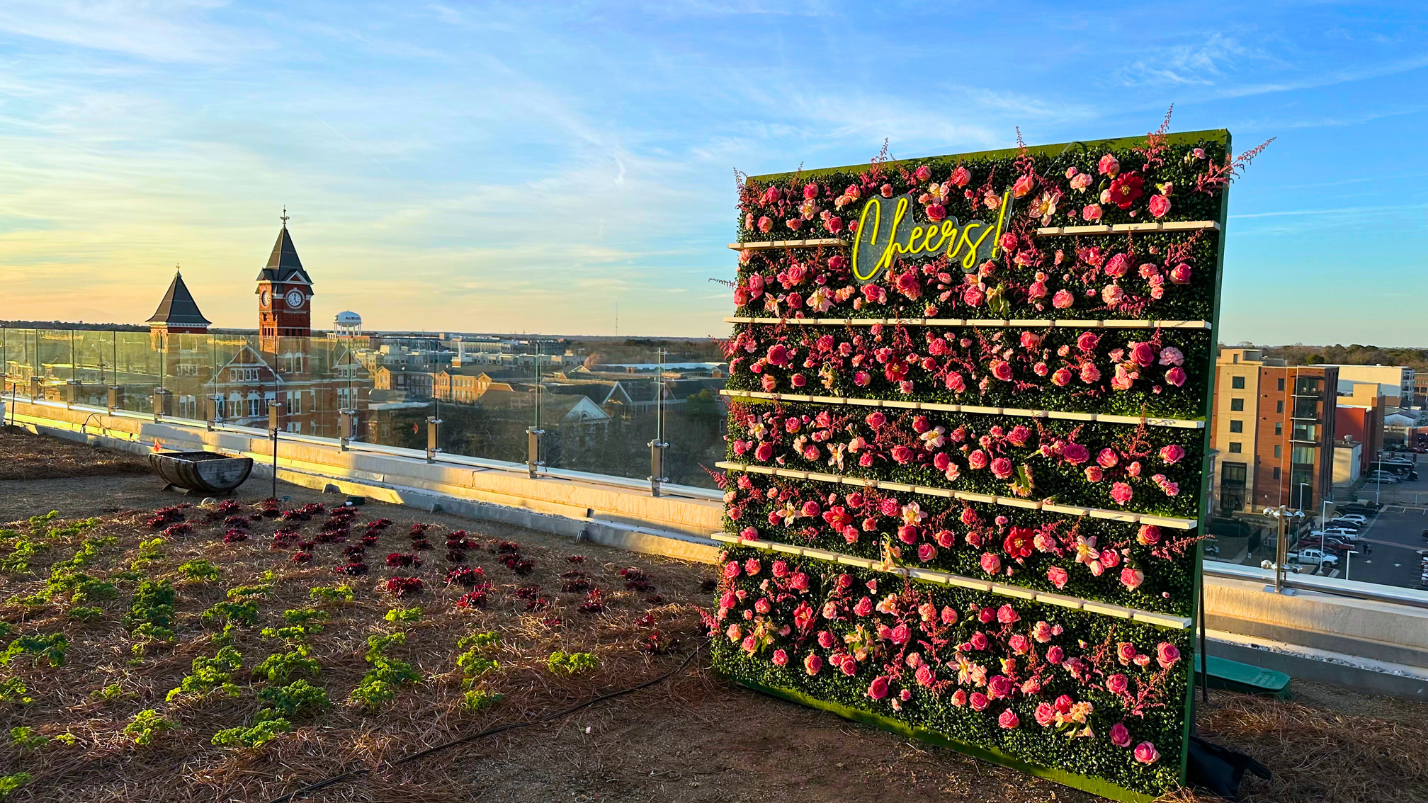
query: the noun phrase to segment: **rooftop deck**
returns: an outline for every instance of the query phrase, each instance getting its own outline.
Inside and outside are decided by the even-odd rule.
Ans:
[[[0,682],[19,679],[32,703],[0,702],[0,724],[52,739],[43,747],[0,746],[0,771],[33,776],[11,800],[268,800],[349,768],[374,770],[322,791],[312,800],[812,800],[879,800],[1092,800],[1090,796],[1006,769],[754,694],[710,675],[704,655],[664,683],[533,728],[473,742],[419,761],[391,766],[401,756],[497,725],[529,720],[672,671],[703,638],[696,607],[706,605],[707,564],[643,555],[492,521],[481,522],[374,501],[357,508],[346,542],[307,545],[345,498],[282,482],[280,511],[321,503],[309,521],[262,515],[267,481],[250,481],[223,514],[211,505],[182,508],[183,522],[149,524],[156,511],[196,500],[163,491],[158,478],[136,473],[131,456],[14,431],[0,432],[0,466],[46,465],[45,473],[12,470],[0,484],[0,526],[14,531],[0,542],[4,592],[0,614],[15,636],[67,636],[64,666],[24,653],[0,668]],[[1249,801],[1420,801],[1428,797],[1428,705],[1297,681],[1295,700],[1277,701],[1215,691],[1196,719],[1202,735],[1260,759],[1276,773],[1274,781],[1245,780]],[[253,676],[265,656],[306,650],[322,669],[307,680],[324,690],[332,706],[293,717],[290,731],[257,748],[212,745],[217,731],[254,724],[265,690],[280,684]],[[358,706],[351,697],[369,671],[368,636],[405,633],[388,657],[411,665],[421,679],[396,686],[391,701]],[[167,580],[176,591],[171,639],[143,638],[124,622],[140,582]],[[213,658],[225,644],[243,656],[230,678],[237,696],[196,690],[165,700],[193,671],[194,658]],[[52,582],[85,543],[100,545],[81,570],[92,579],[114,584],[114,598],[75,601]],[[231,598],[255,602],[258,624],[230,629],[201,617],[238,587],[266,586],[264,593]],[[482,654],[500,667],[466,683],[458,639],[478,632],[500,633],[500,645]],[[485,608],[458,605],[467,588],[443,583],[448,570],[480,566],[491,584]],[[371,520],[391,520],[366,552],[367,575],[334,575]],[[143,747],[125,730],[137,713],[151,709],[173,724]],[[549,657],[556,650],[596,655],[599,668],[570,675],[550,670]],[[303,610],[323,611],[322,632],[262,634],[304,618]],[[495,552],[511,541],[532,564],[529,575],[508,569]],[[422,578],[424,590],[400,600],[384,587],[392,576]],[[311,588],[349,585],[355,599],[345,604],[313,598]],[[474,712],[463,705],[470,689],[500,693],[505,699]],[[467,531],[464,563],[451,562],[443,543],[456,530]],[[589,597],[583,583],[602,589],[603,612],[581,612]],[[654,588],[629,587],[621,567],[645,572]],[[389,622],[388,610],[422,608],[418,622]],[[669,644],[665,655],[642,650],[655,628]],[[389,568],[387,554],[418,556],[420,567]],[[431,550],[413,548],[412,526],[423,525]],[[273,533],[293,528],[299,535],[274,549]],[[30,558],[16,561],[24,542],[40,545]],[[223,539],[232,529],[247,530],[247,540]],[[246,528],[226,522],[231,515],[250,519]],[[30,522],[54,509],[54,520]]]

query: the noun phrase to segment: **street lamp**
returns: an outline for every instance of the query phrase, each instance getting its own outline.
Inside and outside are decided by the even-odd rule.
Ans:
[[[1274,585],[1265,587],[1264,591],[1286,595],[1294,595],[1294,589],[1285,587],[1285,570],[1287,559],[1287,524],[1290,519],[1301,518],[1305,515],[1302,510],[1291,510],[1286,506],[1282,505],[1276,508],[1264,508],[1263,515],[1275,517],[1277,524],[1276,558],[1274,564],[1275,578]]]

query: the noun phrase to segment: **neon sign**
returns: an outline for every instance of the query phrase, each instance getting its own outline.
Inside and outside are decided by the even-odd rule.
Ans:
[[[1010,213],[1011,196],[1009,190],[1002,196],[995,223],[975,220],[960,224],[956,216],[915,226],[911,212],[915,199],[909,194],[887,199],[872,197],[863,207],[852,252],[853,275],[861,283],[870,282],[890,268],[896,256],[930,258],[943,255],[951,261],[960,259],[964,271],[975,270],[979,264],[996,256],[1004,225]]]

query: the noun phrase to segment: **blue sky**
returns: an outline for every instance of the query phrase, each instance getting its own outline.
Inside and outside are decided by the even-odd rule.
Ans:
[[[353,308],[373,327],[611,334],[618,302],[621,334],[722,335],[731,300],[711,279],[733,273],[734,167],[751,174],[867,161],[887,137],[898,159],[1010,146],[1019,125],[1030,144],[1145,133],[1175,104],[1172,130],[1229,127],[1239,150],[1278,137],[1232,190],[1221,340],[1428,346],[1421,277],[1427,260],[1428,10],[1421,4],[1317,2],[1070,4],[867,3],[671,0],[649,3],[224,3],[211,0],[5,0],[0,9],[0,317],[139,322],[150,316],[177,262],[207,315],[220,325],[256,327],[253,279],[271,248],[283,203],[299,250],[316,283],[316,321]]]

